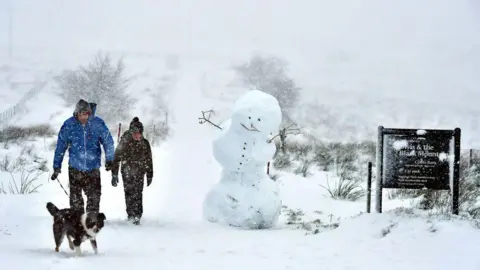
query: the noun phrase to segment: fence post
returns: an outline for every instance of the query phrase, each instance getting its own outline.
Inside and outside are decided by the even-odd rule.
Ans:
[[[469,149],[469,167],[472,167],[473,163],[473,149]]]
[[[367,185],[367,204],[366,209],[367,213],[370,213],[371,211],[371,195],[372,177],[372,162],[368,162],[368,168]]]

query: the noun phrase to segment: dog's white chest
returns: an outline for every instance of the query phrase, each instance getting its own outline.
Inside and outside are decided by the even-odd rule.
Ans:
[[[84,214],[81,217],[81,223],[87,235],[83,236],[82,238],[82,242],[87,240],[89,237],[93,239],[91,240],[95,240],[96,238],[96,234],[93,228],[88,228],[86,224],[86,220],[87,216],[88,215]]]

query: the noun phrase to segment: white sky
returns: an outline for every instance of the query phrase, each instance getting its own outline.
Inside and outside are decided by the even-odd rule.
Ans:
[[[480,98],[478,70],[480,70],[480,5],[474,0],[402,0],[342,0],[336,1],[310,0],[126,0],[0,0],[0,50],[6,51],[8,22],[7,9],[9,2],[14,2],[14,48],[69,54],[76,51],[107,49],[156,52],[172,51],[230,55],[245,55],[255,50],[277,53],[292,62],[292,75],[309,89],[326,88],[339,90],[385,94],[392,96],[417,95],[421,98],[432,98],[451,101],[453,93],[468,95],[465,99],[458,98],[455,102],[470,102],[473,97]]]

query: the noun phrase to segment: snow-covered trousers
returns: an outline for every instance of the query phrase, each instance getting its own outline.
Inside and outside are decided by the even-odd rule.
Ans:
[[[83,212],[85,211],[84,204],[84,200],[82,195],[82,191],[84,192],[87,198],[86,212],[99,212],[101,196],[101,182],[100,171],[99,169],[95,169],[91,171],[80,171],[69,166],[69,178],[70,200],[70,208],[79,210]]]
[[[144,170],[139,169],[139,167],[132,164],[126,164],[122,166],[122,177],[124,189],[125,196],[126,210],[128,218],[141,218],[143,214],[143,198],[144,180],[145,174]]]

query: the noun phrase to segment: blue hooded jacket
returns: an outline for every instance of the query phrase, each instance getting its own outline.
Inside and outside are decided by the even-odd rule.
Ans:
[[[89,171],[100,168],[101,164],[101,151],[100,144],[102,144],[105,154],[106,161],[113,161],[114,157],[114,141],[104,121],[95,115],[96,103],[89,103],[92,112],[85,127],[80,123],[75,114],[64,122],[59,132],[57,142],[53,164],[53,169],[60,169],[61,167],[66,150],[69,149],[69,165],[74,168],[81,171]]]

